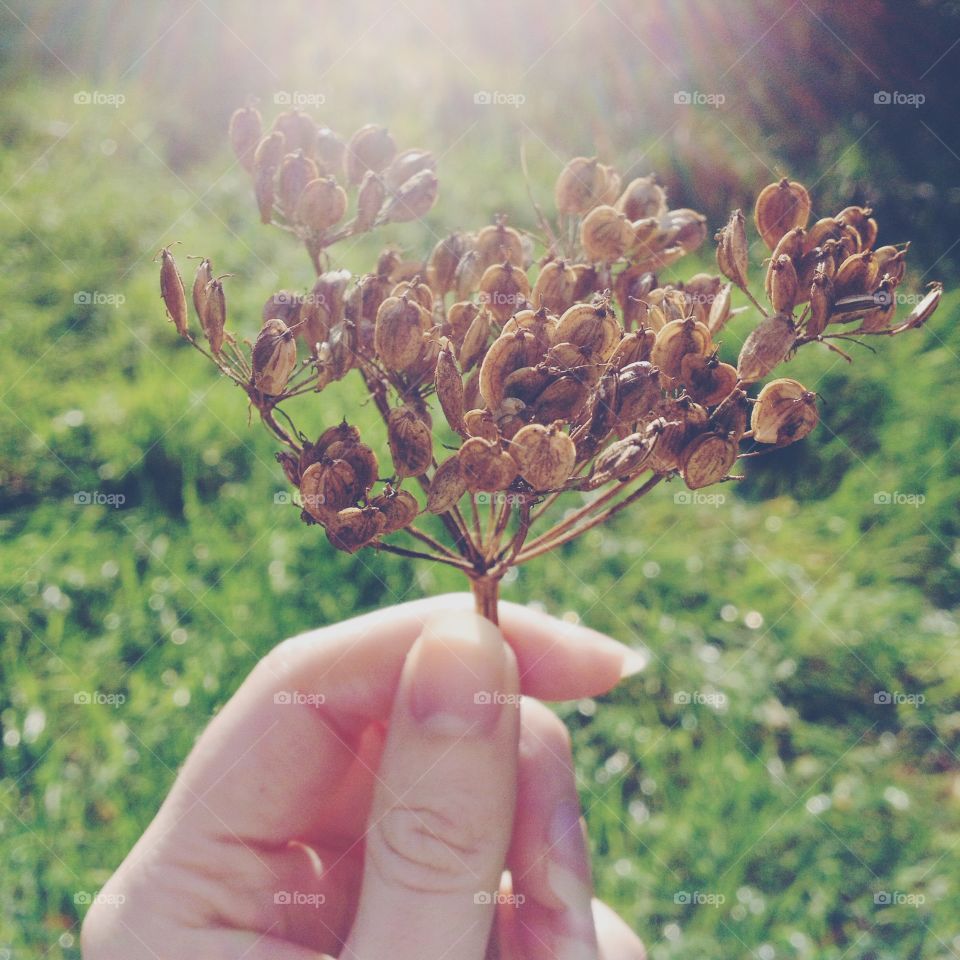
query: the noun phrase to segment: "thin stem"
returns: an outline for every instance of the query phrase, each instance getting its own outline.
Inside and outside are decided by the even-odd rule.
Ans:
[[[457,559],[457,555],[451,551],[445,546],[414,526],[410,525],[403,530],[433,549],[446,555],[453,559]]]
[[[375,542],[373,545],[375,549],[414,559],[423,559],[445,564],[470,573],[474,569],[466,562],[437,554],[429,553],[413,550],[382,542]]]
[[[587,504],[573,513],[563,521],[546,531],[531,542],[528,548],[534,548],[545,542],[553,540],[568,529],[576,525],[579,521],[603,506],[621,493],[629,481],[615,486],[599,497],[592,500]]]
[[[496,625],[498,621],[498,604],[500,577],[486,574],[479,576],[471,577],[471,586],[475,598],[476,612]]]

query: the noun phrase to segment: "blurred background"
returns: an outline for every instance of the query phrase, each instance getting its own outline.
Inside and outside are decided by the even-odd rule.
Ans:
[[[234,162],[224,134],[231,110],[256,97],[267,121],[292,101],[345,136],[366,121],[387,124],[402,146],[423,146],[438,155],[441,196],[424,229],[411,226],[385,236],[419,256],[447,229],[480,226],[502,211],[519,227],[536,225],[519,164],[525,150],[534,197],[549,209],[554,177],[570,155],[597,154],[628,177],[656,171],[674,205],[702,209],[714,228],[783,173],[808,185],[819,217],[860,202],[876,208],[882,244],[912,240],[907,291],[944,279],[945,303],[922,333],[856,351],[852,368],[834,354],[804,352],[791,374],[822,394],[824,425],[801,445],[749,464],[720,504],[678,504],[667,487],[609,526],[518,572],[505,594],[607,632],[647,653],[648,669],[609,697],[558,707],[574,734],[581,794],[592,836],[598,890],[632,922],[656,958],[960,958],[960,648],[960,444],[957,383],[960,239],[960,3],[886,0],[571,0],[464,3],[412,0],[334,4],[119,0],[0,2],[0,332],[0,862],[0,958],[78,958],[77,933],[86,906],[150,820],[198,732],[264,652],[285,636],[371,608],[461,586],[453,575],[378,554],[338,555],[273,497],[285,487],[267,434],[249,426],[243,398],[173,336],[158,297],[156,250],[177,240],[176,256],[208,255],[224,273],[233,328],[253,334],[267,294],[310,284],[310,263],[289,237],[258,225],[248,179]],[[357,383],[326,394],[327,418],[365,416]],[[380,244],[362,242],[341,255],[345,267],[366,271]],[[712,267],[708,249],[670,273],[678,279]],[[731,327],[731,353],[749,322]]]

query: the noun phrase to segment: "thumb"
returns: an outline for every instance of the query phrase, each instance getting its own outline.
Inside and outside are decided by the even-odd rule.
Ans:
[[[458,613],[428,624],[406,658],[394,703],[367,830],[363,884],[356,918],[340,960],[439,960],[456,956],[460,960],[483,960],[511,833],[516,789],[519,683],[515,657],[495,625],[474,614]]]

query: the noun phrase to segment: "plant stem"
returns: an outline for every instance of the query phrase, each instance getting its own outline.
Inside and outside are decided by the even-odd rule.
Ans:
[[[497,610],[499,591],[500,577],[484,574],[471,577],[471,587],[474,595],[477,613],[498,625],[498,614]]]

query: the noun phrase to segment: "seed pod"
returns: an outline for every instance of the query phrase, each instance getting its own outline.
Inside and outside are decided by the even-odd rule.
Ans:
[[[455,454],[439,465],[430,483],[427,498],[426,511],[432,514],[444,513],[456,505],[467,490],[466,481],[461,471],[459,455]]]
[[[775,261],[781,256],[787,256],[793,263],[795,267],[799,264],[806,249],[805,242],[806,233],[803,229],[798,227],[785,233],[778,242],[771,255],[771,261]]]
[[[731,316],[732,285],[728,283],[722,286],[719,292],[711,304],[709,313],[705,324],[713,337],[718,334],[724,327]]]
[[[606,301],[602,301],[594,304],[575,303],[561,316],[554,335],[555,343],[571,343],[579,347],[588,354],[594,363],[605,363],[612,357],[624,332]]]
[[[449,345],[445,345],[438,355],[435,373],[435,382],[438,401],[450,427],[458,434],[464,434],[464,391],[462,378]]]
[[[368,170],[378,174],[386,168],[396,154],[396,144],[386,128],[369,123],[357,130],[349,140],[344,155],[345,170],[348,183],[355,185],[360,184]]]
[[[432,461],[432,439],[429,427],[409,405],[392,409],[387,419],[388,441],[397,477],[421,476],[426,473]]]
[[[383,533],[386,523],[386,519],[383,513],[374,507],[360,508],[351,507],[338,512],[327,522],[326,533],[329,541],[336,549],[352,554],[371,542]]]
[[[638,178],[631,181],[624,190],[616,203],[617,209],[624,213],[630,221],[634,221],[646,218],[653,218],[658,219],[667,212],[667,199],[665,190],[657,183],[652,174],[646,177]]]
[[[432,152],[418,148],[410,148],[396,155],[383,172],[383,178],[389,191],[395,191],[417,174],[423,171],[436,171],[436,160]]]
[[[717,248],[716,256],[718,266],[722,274],[740,288],[745,288],[747,284],[749,258],[744,218],[741,210],[736,210],[731,216],[726,226],[716,234]]]
[[[738,444],[727,435],[715,433],[707,433],[698,435],[684,447],[681,457],[680,468],[685,484],[692,490],[700,489],[718,482],[726,477],[736,461],[738,453]]]
[[[231,117],[229,127],[229,137],[234,153],[241,165],[248,173],[252,173],[253,169],[254,154],[262,136],[262,123],[260,114],[255,108],[249,106],[236,110]]]
[[[282,393],[296,365],[296,351],[295,336],[281,319],[271,319],[265,323],[255,341],[252,353],[253,383],[264,394],[274,396]]]
[[[507,262],[522,269],[524,264],[524,256],[522,238],[516,230],[506,225],[506,216],[498,216],[495,224],[486,226],[477,234],[475,247],[479,255],[483,270],[494,264]]]
[[[317,128],[316,124],[309,115],[295,108],[291,110],[283,112],[276,117],[272,129],[283,134],[287,152],[292,153],[302,150],[305,156],[312,157],[314,153]]]
[[[327,522],[335,512],[353,504],[357,485],[356,478],[350,465],[346,461],[324,458],[320,461],[312,463],[303,471],[300,483],[300,490],[303,506],[312,517],[322,523]]]
[[[650,330],[643,329],[641,330],[625,334],[620,341],[609,361],[610,365],[614,368],[620,370],[635,362],[648,360],[650,356],[655,339],[655,334]]]
[[[728,435],[738,442],[745,432],[750,414],[750,402],[745,391],[736,387],[715,410],[708,421],[709,428],[713,431]]]
[[[454,288],[456,269],[465,250],[465,243],[462,235],[458,233],[452,233],[438,242],[435,246],[428,261],[427,268],[427,278],[435,293],[442,298]]]
[[[602,204],[614,205],[617,201],[622,189],[622,179],[619,173],[610,165],[598,164],[604,180],[604,188],[599,200]]]
[[[213,354],[219,354],[222,348],[226,318],[226,310],[225,295],[221,279],[213,279],[207,286],[204,301],[204,311],[200,316],[200,322]]]
[[[498,492],[506,489],[517,476],[517,467],[514,459],[496,444],[479,437],[474,437],[464,442],[458,453],[460,469],[468,490],[472,492]]]
[[[632,260],[646,261],[667,245],[663,242],[666,238],[661,230],[659,218],[648,217],[632,221],[633,240],[628,252]]]
[[[395,491],[389,486],[387,491],[371,500],[370,506],[380,511],[386,520],[381,534],[386,535],[408,527],[415,519],[419,512],[419,506],[415,496],[404,490]]]
[[[537,491],[547,491],[561,488],[570,476],[577,460],[576,448],[571,438],[561,430],[559,424],[544,426],[540,424],[529,424],[518,431],[511,442],[508,452],[515,462],[519,475]]]
[[[681,379],[689,395],[698,402],[706,406],[713,406],[720,403],[735,388],[738,379],[736,369],[731,365],[720,362],[716,356],[707,357],[691,353],[684,356],[681,361]]]
[[[468,300],[478,288],[481,279],[484,273],[484,269],[480,255],[476,250],[470,249],[465,252],[458,264],[455,274],[455,285],[456,295],[459,300]]]
[[[271,295],[265,302],[261,312],[261,320],[264,324],[270,319],[282,319],[290,327],[295,326],[299,321],[303,303],[303,297],[290,291],[282,290]]]
[[[368,171],[364,175],[357,194],[357,210],[354,222],[353,233],[360,233],[370,230],[376,222],[386,196],[386,189],[381,179],[373,171]]]
[[[321,234],[340,221],[346,212],[347,204],[347,195],[332,177],[323,177],[308,182],[303,189],[297,202],[295,215],[296,220],[317,234]]]
[[[314,151],[313,156],[322,175],[326,176],[333,175],[341,170],[346,146],[342,139],[328,127],[321,127],[317,131],[314,141]]]
[[[612,206],[601,205],[593,208],[582,221],[580,231],[580,241],[586,255],[592,261],[610,263],[621,258],[633,241],[633,231],[631,223],[622,213],[618,213]]]
[[[471,301],[458,301],[451,306],[447,312],[447,325],[444,332],[448,335],[455,345],[459,347],[464,343],[467,333],[481,308]]]
[[[325,456],[334,459],[346,461],[351,467],[356,479],[356,484],[351,501],[355,501],[366,495],[372,487],[379,473],[379,465],[375,452],[367,445],[355,439],[334,440],[324,451]]]
[[[810,197],[804,186],[800,183],[783,178],[779,183],[770,184],[763,189],[757,197],[754,216],[757,229],[769,249],[773,250],[784,234],[797,227],[806,227],[811,209]]]
[[[192,300],[197,317],[201,320],[206,309],[209,285],[213,279],[211,260],[204,258],[198,266],[195,276],[192,289]]]
[[[849,206],[840,211],[836,218],[840,222],[851,227],[856,230],[860,238],[860,250],[870,249],[876,240],[878,229],[877,221],[871,217],[873,210],[858,206]]]
[[[288,219],[294,219],[298,202],[307,184],[312,181],[318,179],[318,172],[315,164],[301,152],[294,154],[287,154],[284,158],[279,170],[277,196],[280,207]]]
[[[818,220],[805,232],[803,246],[803,253],[806,254],[818,247],[828,240],[838,240],[843,233],[843,224],[834,217],[826,217]]]
[[[658,369],[647,361],[638,361],[627,366],[619,372],[619,380],[617,402],[617,419],[622,424],[631,424],[647,416],[661,399],[661,388]]]
[[[556,208],[560,214],[583,215],[599,203],[606,190],[606,177],[596,158],[577,157],[568,162],[561,172],[555,184],[555,196]]]
[[[577,281],[576,273],[563,259],[549,261],[541,268],[531,294],[531,299],[535,307],[559,314],[568,308],[572,303]]]
[[[551,374],[540,365],[536,366],[524,366],[511,373],[505,380],[504,389],[506,399],[518,399],[526,405],[534,402],[551,380]]]
[[[681,377],[681,363],[685,355],[693,353],[706,356],[713,347],[709,331],[706,326],[691,317],[683,320],[674,320],[664,326],[657,334],[651,354],[651,362],[656,366],[668,377],[676,379]]]
[[[439,182],[433,170],[422,170],[404,183],[393,196],[388,199],[383,208],[381,216],[382,222],[407,222],[421,218],[427,214],[437,199]]]
[[[829,322],[834,303],[833,282],[823,269],[818,269],[814,274],[810,289],[810,309],[806,320],[805,335],[811,338],[820,337]]]
[[[494,414],[488,410],[481,408],[474,408],[464,413],[464,424],[466,433],[472,437],[480,437],[491,442],[495,442],[501,439]]]
[[[532,408],[532,417],[536,422],[548,424],[560,420],[571,420],[586,407],[589,396],[589,389],[577,376],[565,375],[552,382],[541,392]]]
[[[680,457],[688,437],[689,432],[685,421],[675,419],[669,420],[659,417],[647,424],[644,433],[652,442],[648,463],[650,468],[656,473],[667,474],[679,469]]]
[[[484,307],[476,313],[467,331],[459,351],[458,358],[462,371],[467,372],[482,359],[487,349],[488,342],[492,329],[490,312]]]
[[[578,263],[571,266],[576,276],[576,285],[570,300],[574,303],[588,299],[600,290],[600,273],[593,264]]]
[[[637,327],[645,325],[648,307],[647,297],[657,284],[656,275],[633,265],[620,272],[614,282],[614,292],[616,303],[619,305],[624,328],[629,331]]]
[[[811,432],[820,420],[816,404],[816,396],[797,381],[789,378],[782,378],[770,382],[762,389],[753,408],[751,419],[752,438],[758,442],[782,446],[801,439]]]
[[[334,443],[355,444],[360,442],[360,432],[356,427],[351,425],[344,419],[338,424],[328,428],[323,432],[315,443],[305,442],[303,448],[300,459],[300,471],[304,471],[311,463],[318,462],[325,456]]]
[[[792,261],[789,256],[783,255],[770,260],[766,281],[767,295],[774,310],[779,313],[789,313],[793,309],[797,296],[799,283],[796,270]]]
[[[508,376],[519,368],[530,365],[528,361],[528,354],[535,341],[533,334],[523,330],[519,330],[514,333],[500,336],[492,343],[483,360],[480,370],[480,392],[488,409],[492,411],[499,408],[505,396],[505,387]]]
[[[942,297],[943,285],[939,282],[930,283],[930,290],[897,328],[895,332],[901,332],[907,329],[915,329],[922,326],[936,310]]]
[[[185,338],[189,338],[187,305],[183,283],[175,262],[169,248],[163,248],[160,253],[161,260],[160,283],[161,296],[163,300],[168,317],[174,324],[178,334]]]
[[[622,482],[637,476],[647,467],[656,437],[645,432],[631,434],[613,443],[598,455],[586,485],[587,489],[596,489],[610,482]]]
[[[403,371],[415,364],[419,357],[422,345],[421,335],[429,319],[418,303],[405,297],[388,297],[380,306],[377,313],[374,341],[375,351],[389,371]]]
[[[880,279],[878,262],[875,254],[869,250],[847,257],[840,265],[833,279],[835,295],[837,300],[847,297],[872,293]]]
[[[575,446],[576,461],[589,460],[608,437],[617,424],[617,414],[619,403],[619,371],[611,367],[602,376],[591,398],[589,415],[574,432],[572,436]]]
[[[529,309],[521,310],[506,321],[501,330],[501,335],[513,333],[519,330],[525,330],[532,334],[535,339],[537,351],[542,354],[546,353],[552,345],[557,326],[556,318],[549,315],[545,309],[541,308],[536,311]]]
[[[396,284],[390,292],[390,297],[406,297],[417,302],[426,312],[428,319],[432,314],[434,305],[432,289],[425,283],[421,282],[420,276],[418,275],[410,280],[404,280]]]
[[[738,358],[737,370],[740,381],[744,383],[752,383],[766,376],[787,357],[796,339],[796,329],[790,317],[783,314],[776,314],[764,319],[749,335],[743,345]]]
[[[275,178],[284,155],[285,143],[283,134],[276,130],[262,140],[256,149],[254,156],[254,190],[262,223],[268,224],[272,221],[275,191]]]
[[[888,245],[877,249],[875,253],[878,273],[881,277],[887,276],[896,284],[900,283],[905,275],[907,248],[900,250],[893,246]]]
[[[506,261],[501,265],[492,265],[485,270],[479,285],[481,298],[497,321],[502,324],[514,313],[523,307],[530,293],[530,285],[525,273]]]

